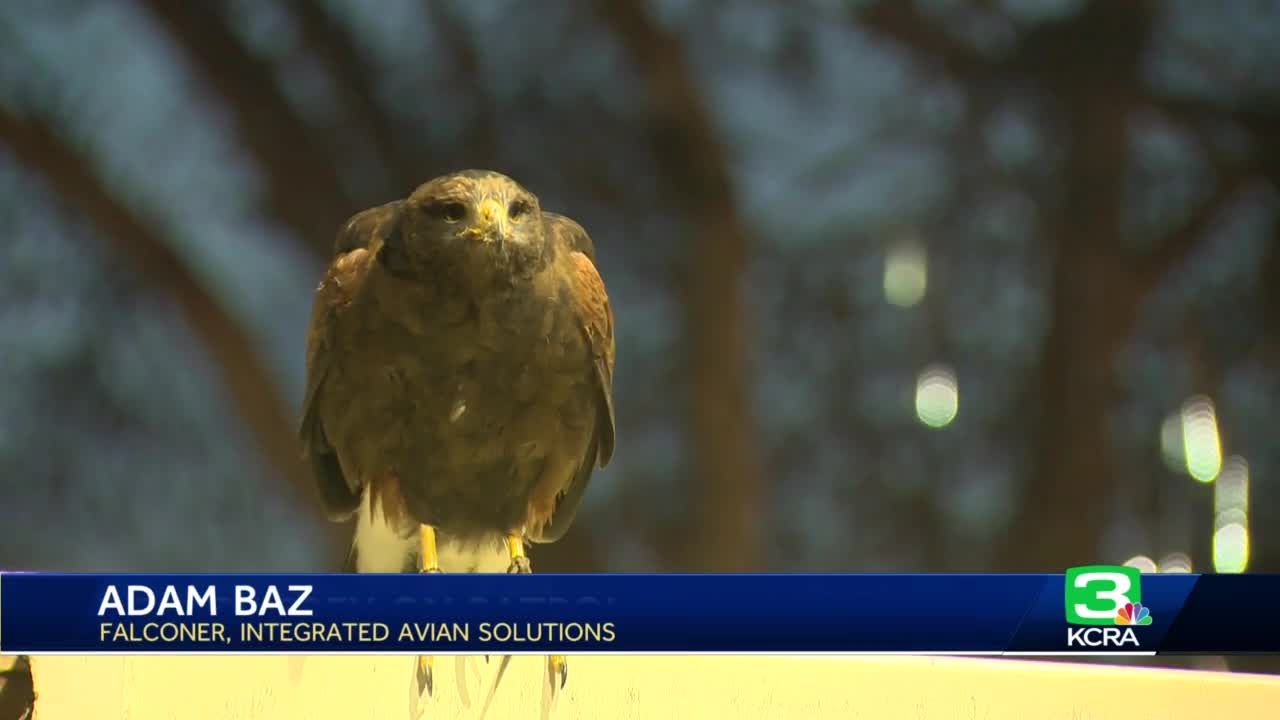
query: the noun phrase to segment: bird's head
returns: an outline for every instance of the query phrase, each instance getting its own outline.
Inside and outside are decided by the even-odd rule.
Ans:
[[[400,260],[410,271],[434,268],[457,271],[479,283],[492,277],[519,275],[537,265],[545,251],[541,212],[537,197],[511,178],[493,171],[468,170],[439,177],[422,184],[411,194],[403,207],[400,228]]]

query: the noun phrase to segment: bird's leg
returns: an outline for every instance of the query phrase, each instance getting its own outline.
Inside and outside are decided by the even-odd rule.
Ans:
[[[527,574],[531,573],[531,565],[525,553],[524,542],[523,537],[513,534],[506,537],[506,543],[511,559],[511,563],[508,569],[508,573],[515,574]]]
[[[421,551],[421,571],[425,573],[438,573],[442,572],[439,566],[435,528],[428,525],[420,525]]]
[[[421,549],[420,554],[420,567],[422,573],[441,573],[438,556],[435,529],[428,525],[420,525],[420,532]],[[433,690],[433,656],[422,655],[417,657],[416,670],[416,683],[419,696],[424,694],[431,695]]]
[[[524,540],[520,535],[511,534],[506,537],[506,545],[512,560],[507,573],[520,574],[527,574],[532,572],[530,563],[525,553]],[[552,655],[547,657],[547,680],[552,698],[567,683],[567,657],[560,655]]]

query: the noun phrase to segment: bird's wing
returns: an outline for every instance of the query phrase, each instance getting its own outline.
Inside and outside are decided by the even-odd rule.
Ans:
[[[334,249],[335,256],[315,294],[307,340],[306,381],[302,419],[299,432],[304,451],[310,462],[314,479],[326,512],[332,520],[345,520],[358,508],[361,496],[358,478],[346,478],[339,459],[326,436],[319,410],[319,403],[332,362],[335,326],[363,279],[369,262],[386,235],[394,230],[398,222],[402,200],[357,213],[337,233]]]
[[[561,537],[572,522],[595,467],[605,467],[611,459],[615,445],[615,420],[613,400],[613,380],[615,355],[614,316],[603,281],[593,261],[594,252],[590,238],[579,224],[562,216],[547,214],[547,230],[553,234],[553,242],[568,253],[570,293],[581,330],[588,341],[592,356],[592,383],[597,396],[597,418],[586,453],[575,475],[565,489],[550,520],[531,539],[537,542],[553,542]]]
[[[597,457],[587,459],[589,464],[598,463],[599,467],[605,467],[611,459],[614,450],[615,420],[612,394],[615,357],[614,316],[603,282],[592,260],[581,252],[576,251],[570,254],[573,263],[575,291],[574,295],[584,331],[589,341],[593,359],[594,373],[601,406],[601,411],[595,439],[599,444]]]
[[[594,263],[595,257],[593,241],[581,225],[569,217],[544,210],[542,214],[544,230],[553,244],[560,248],[583,253]]]

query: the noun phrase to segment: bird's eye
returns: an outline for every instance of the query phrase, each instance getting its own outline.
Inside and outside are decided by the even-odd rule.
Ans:
[[[521,220],[528,214],[530,207],[526,201],[522,200],[515,200],[510,205],[508,210],[509,218],[515,221]]]
[[[454,201],[442,201],[430,204],[427,208],[427,213],[432,217],[452,223],[458,222],[464,218],[466,214],[466,206],[462,203]]]

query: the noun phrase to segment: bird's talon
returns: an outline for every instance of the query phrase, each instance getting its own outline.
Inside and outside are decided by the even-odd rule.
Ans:
[[[548,679],[553,691],[564,688],[567,683],[568,670],[567,657],[556,655],[548,656]]]
[[[429,656],[420,656],[417,663],[416,674],[417,688],[420,696],[422,695],[431,696],[433,692],[433,685],[432,658]]]
[[[531,566],[527,557],[521,556],[512,558],[511,564],[508,569],[508,574],[532,574]]]

